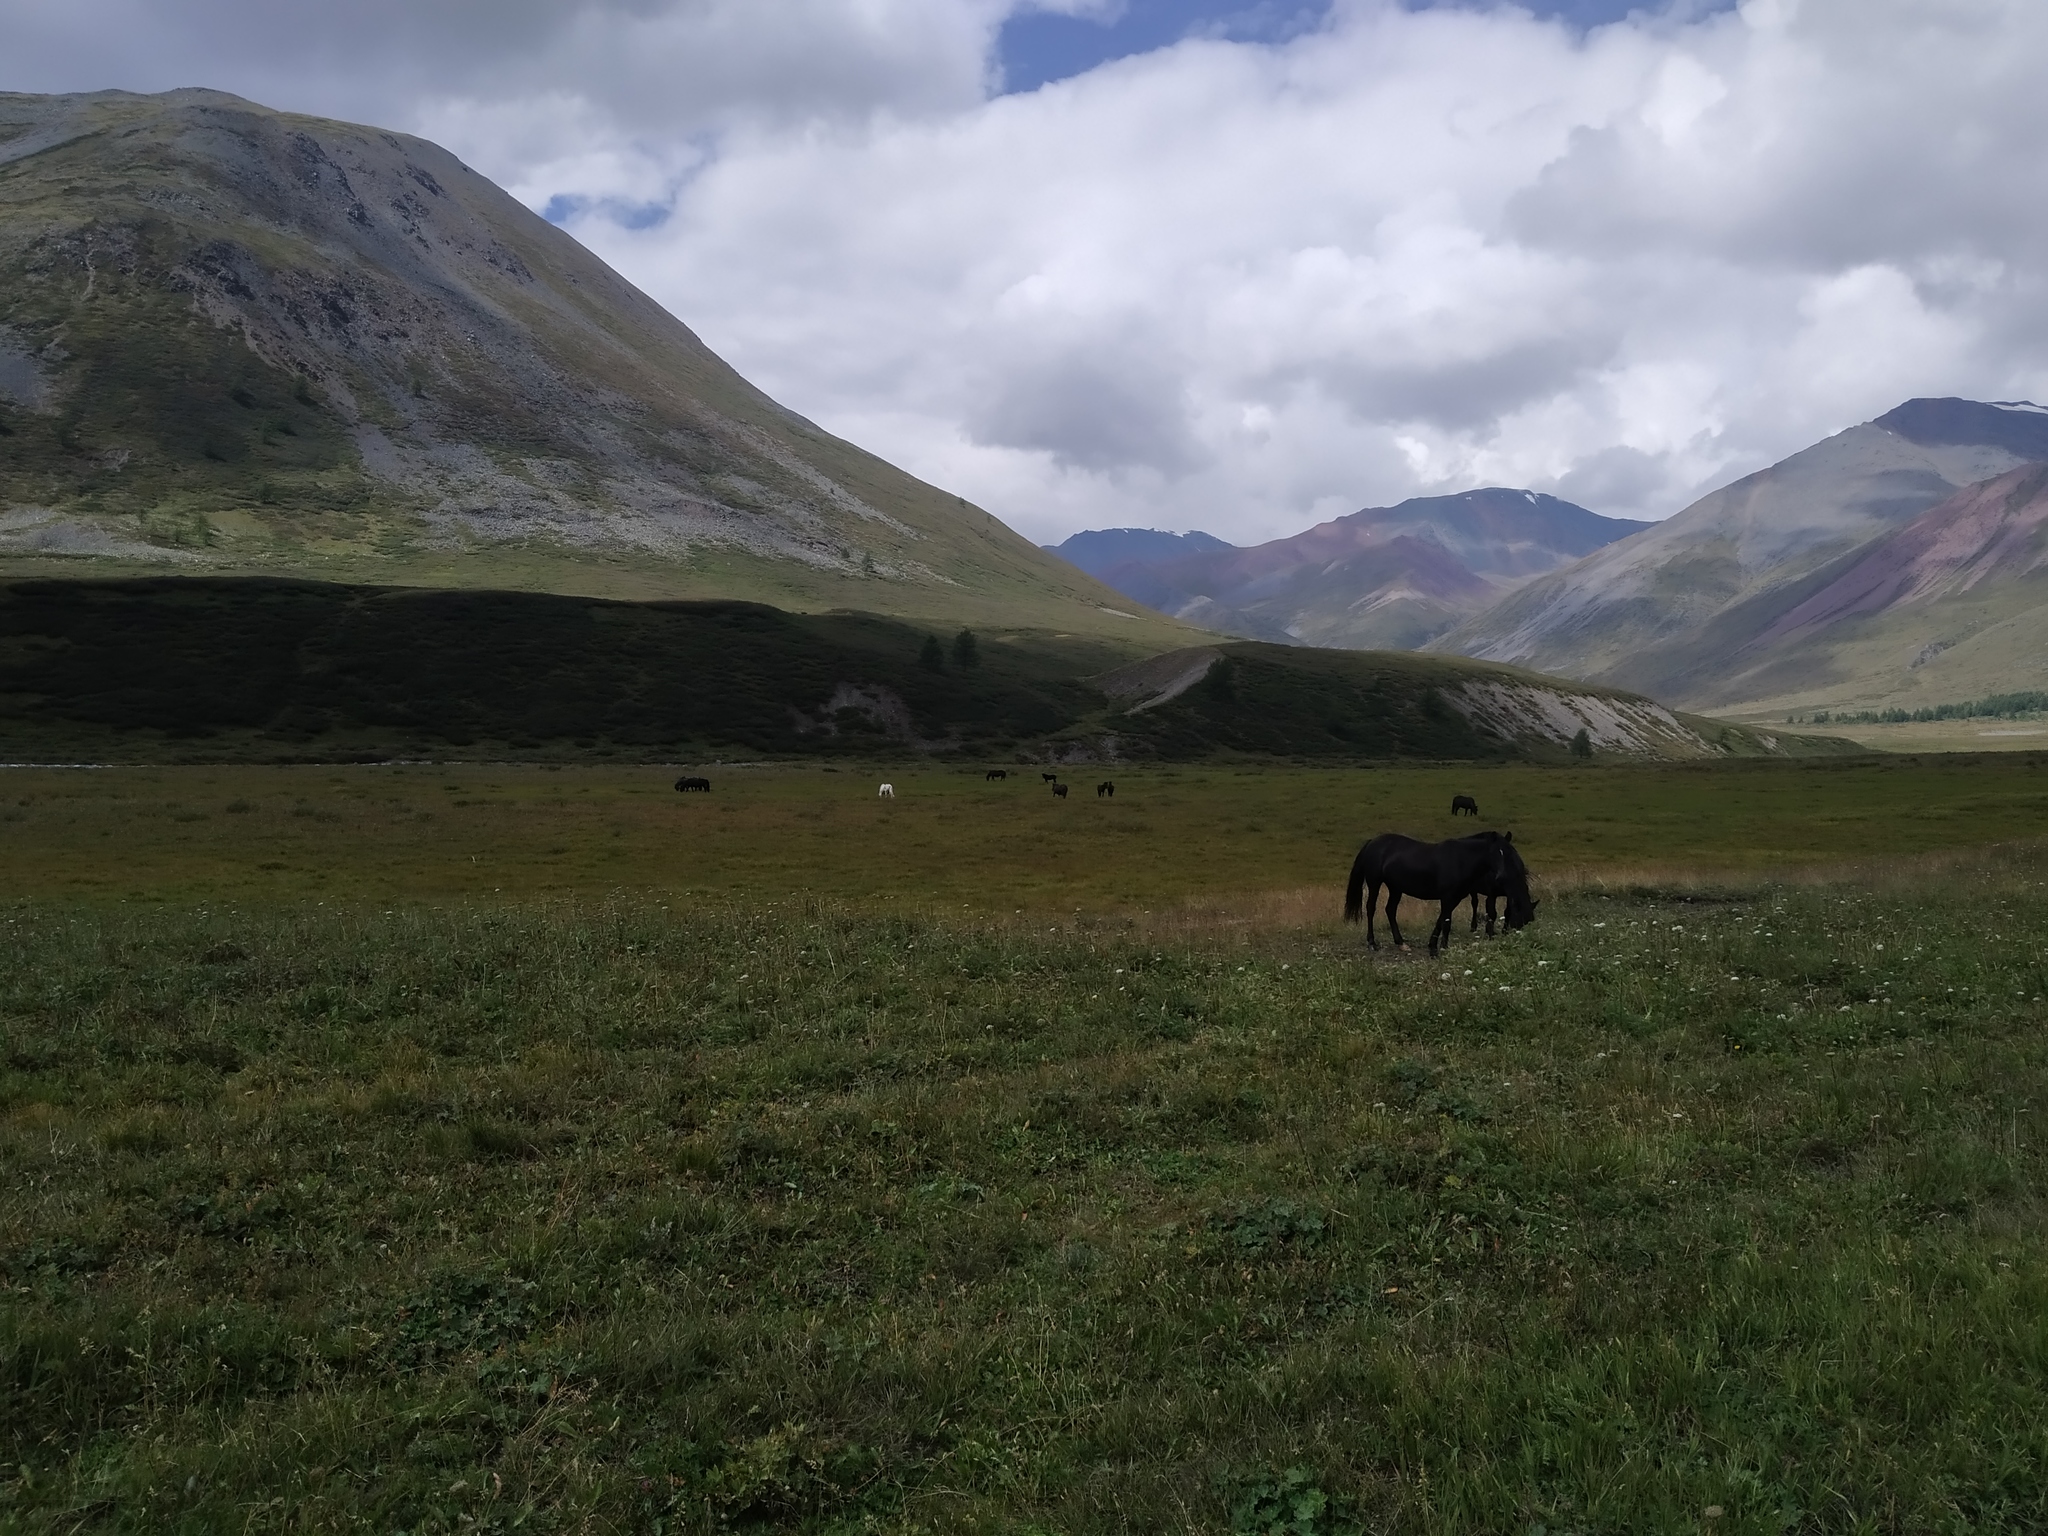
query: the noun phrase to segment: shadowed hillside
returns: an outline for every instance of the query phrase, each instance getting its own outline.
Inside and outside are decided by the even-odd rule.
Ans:
[[[490,758],[684,760],[715,756],[990,756],[1001,762],[1275,754],[1342,760],[1561,757],[1572,732],[1590,725],[1600,755],[1639,759],[1814,749],[1791,738],[1679,720],[1649,701],[1460,659],[1233,644],[1124,663],[1124,648],[1099,638],[989,629],[965,638],[869,614],[798,614],[737,602],[627,603],[549,594],[374,588],[250,578],[191,577],[0,583],[0,761]]]

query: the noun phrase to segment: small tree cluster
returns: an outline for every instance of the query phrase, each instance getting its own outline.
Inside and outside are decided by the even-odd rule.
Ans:
[[[980,660],[977,640],[971,630],[963,629],[955,636],[950,648],[954,664],[964,670],[977,669]],[[935,636],[927,635],[920,649],[919,661],[922,666],[936,672],[945,671],[946,651]]]

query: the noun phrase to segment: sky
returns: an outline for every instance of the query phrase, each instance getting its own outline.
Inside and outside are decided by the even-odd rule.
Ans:
[[[601,254],[769,393],[814,421],[987,508],[1041,543],[1090,527],[1200,528],[1244,544],[1367,506],[1497,484],[1545,490],[1614,516],[1666,517],[1708,490],[1916,395],[2048,400],[2048,4],[2033,0],[1551,0],[1528,5],[1377,0],[350,0],[0,0],[0,89],[44,91],[208,85],[283,108],[393,126],[438,140]]]

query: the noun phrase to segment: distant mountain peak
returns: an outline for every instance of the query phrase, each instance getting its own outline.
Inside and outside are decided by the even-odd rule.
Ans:
[[[1253,638],[1344,648],[1413,648],[1526,581],[1651,525],[1603,517],[1556,497],[1522,488],[1482,487],[1451,494],[1415,498],[1330,519],[1289,537],[1242,549],[1213,541],[1206,549],[1192,542],[1207,535],[1170,535],[1148,530],[1103,530],[1077,535],[1056,551],[1129,595],[1188,621]]]
[[[1644,690],[1688,707],[1726,707],[1854,684],[1861,697],[1881,699],[1933,686],[1929,667],[1908,678],[1941,622],[1976,623],[1939,617],[1964,600],[2022,608],[2033,590],[2023,578],[2048,567],[2036,545],[2048,501],[2030,500],[2025,518],[2004,508],[2007,491],[2032,488],[2048,458],[2048,409],[2030,400],[1983,401],[1920,396],[1719,488],[1642,535],[1537,580],[1432,643],[1433,648]],[[2030,685],[2039,652],[2008,640],[1982,648],[1984,680],[1965,684],[1977,694]]]
[[[1042,547],[1101,580],[1115,568],[1135,562],[1153,564],[1236,547],[1199,529],[1185,533],[1127,527],[1081,531],[1059,544]]]
[[[1912,399],[1876,418],[1872,424],[1922,446],[1978,445],[2002,448],[2027,461],[2048,460],[2048,409],[2029,401],[1982,402],[1952,397],[1925,397]]]

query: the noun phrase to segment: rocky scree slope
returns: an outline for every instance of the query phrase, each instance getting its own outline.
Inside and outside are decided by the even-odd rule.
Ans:
[[[1312,756],[1568,759],[1573,739],[1583,730],[1596,759],[1635,761],[1848,754],[1863,750],[1842,739],[1740,725],[1677,712],[1643,696],[1458,658],[1236,642],[1190,648],[1146,658],[1091,679],[1118,711],[1104,723],[1089,722],[1081,745],[1142,742],[1152,751],[1172,756],[1199,742],[1209,750]]]
[[[948,622],[1033,625],[1129,635],[1141,650],[1185,637],[1016,535],[989,515],[822,431],[752,388],[686,327],[575,242],[437,146],[401,134],[280,113],[216,92],[189,90],[156,95],[0,96],[0,557],[12,568],[90,557],[99,569],[237,570],[430,585],[532,587],[634,597],[747,597],[807,609],[842,606]]]

